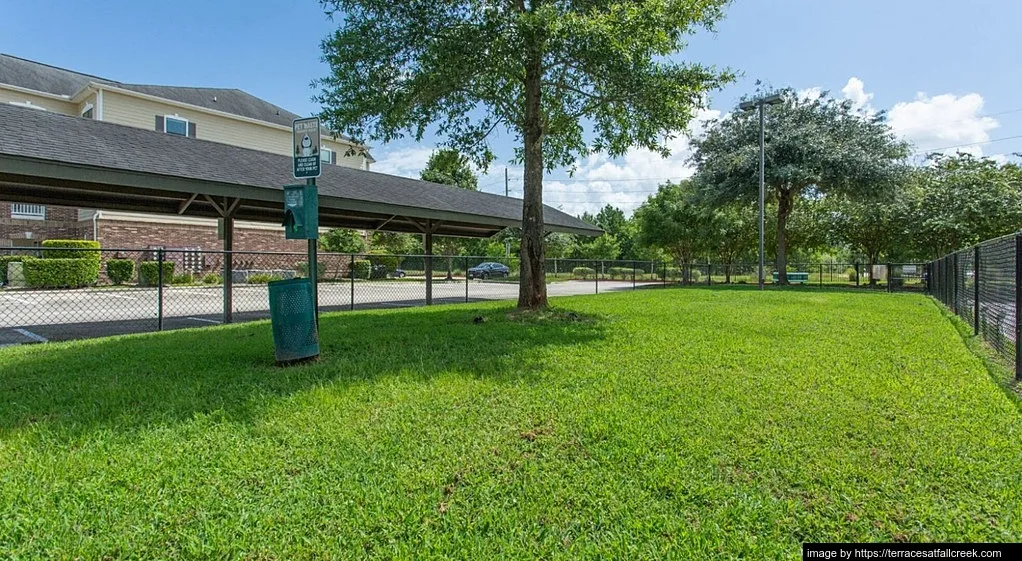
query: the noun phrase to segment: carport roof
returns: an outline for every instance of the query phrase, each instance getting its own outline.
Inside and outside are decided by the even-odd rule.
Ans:
[[[93,208],[216,217],[226,208],[233,208],[236,219],[280,223],[284,185],[298,182],[291,176],[291,157],[17,106],[0,104],[0,200]],[[492,194],[470,191],[423,181],[327,164],[317,182],[320,196],[320,226],[419,233],[429,227],[435,235],[485,237],[521,223],[522,200]],[[546,230],[597,236],[603,231],[561,211],[544,206]]]

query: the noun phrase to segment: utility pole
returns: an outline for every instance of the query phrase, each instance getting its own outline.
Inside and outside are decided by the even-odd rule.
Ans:
[[[509,189],[508,170],[506,166],[505,169],[505,196],[508,197],[509,195]]]

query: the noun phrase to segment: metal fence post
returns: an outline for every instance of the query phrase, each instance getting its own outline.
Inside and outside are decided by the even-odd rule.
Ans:
[[[958,272],[958,253],[954,253],[952,257],[952,264],[951,269],[953,281],[951,286],[952,290],[951,297],[952,305],[952,309],[955,314],[959,316],[958,301],[958,291],[959,287]]]
[[[599,294],[599,278],[602,261],[596,262],[596,268],[594,276],[595,278],[595,294]]]
[[[821,262],[820,267],[819,286],[822,287],[823,285],[824,267],[822,263]]]
[[[635,274],[636,268],[636,264],[633,260],[632,265],[632,285],[633,291],[636,287],[636,278]]]
[[[891,263],[886,263],[886,276],[887,292],[889,293],[893,292],[892,282],[893,274],[892,276],[893,268]]]
[[[465,303],[469,302],[469,282],[468,267],[469,269],[468,261],[468,257],[464,257],[463,262],[464,266],[465,284]],[[556,275],[556,258],[555,260],[555,277]]]
[[[707,266],[707,284],[708,286],[712,286],[712,265],[708,259]]]
[[[1015,316],[1015,377],[1016,381],[1022,381],[1022,304],[1022,271],[1022,235],[1016,235],[1015,240],[1015,298],[1014,302]]]
[[[860,265],[857,261],[857,263],[855,263],[855,272],[856,270],[855,279],[855,285],[857,288],[860,284]]]
[[[977,244],[974,249],[973,263],[974,297],[973,323],[974,331],[974,336],[979,334],[980,295],[980,246]]]
[[[350,290],[350,306],[349,308],[352,312],[354,309],[355,287],[355,275],[354,264],[355,258],[354,254],[351,254],[349,264]]]
[[[666,260],[662,265],[662,278],[663,286],[666,287],[667,285],[667,269]]]
[[[158,331],[162,331],[164,322],[163,288],[164,284],[164,249],[160,247],[157,251],[158,274],[157,272],[157,295],[158,317]]]

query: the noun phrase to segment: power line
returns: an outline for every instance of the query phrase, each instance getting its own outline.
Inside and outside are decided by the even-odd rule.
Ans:
[[[1022,138],[1022,134],[975,142],[935,148],[920,149],[913,153],[915,154],[922,154],[952,149],[985,144],[1009,140],[1019,139]]]

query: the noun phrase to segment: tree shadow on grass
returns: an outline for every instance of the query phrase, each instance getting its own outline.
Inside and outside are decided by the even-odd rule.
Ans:
[[[206,412],[241,422],[250,419],[269,401],[320,385],[333,384],[342,389],[389,375],[425,379],[444,373],[512,382],[536,375],[544,366],[541,350],[545,347],[584,344],[604,337],[603,321],[567,314],[543,318],[523,318],[509,315],[511,308],[504,306],[433,308],[367,313],[328,314],[321,318],[321,359],[314,363],[283,368],[275,366],[270,325],[266,322],[6,349],[0,355],[0,435],[34,426],[74,434],[107,427],[121,430],[157,424],[171,424]],[[480,316],[487,318],[484,322],[473,321]]]

